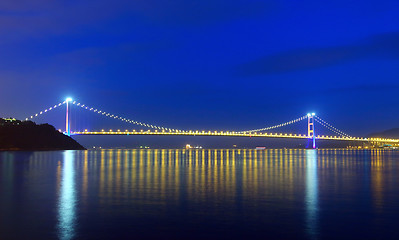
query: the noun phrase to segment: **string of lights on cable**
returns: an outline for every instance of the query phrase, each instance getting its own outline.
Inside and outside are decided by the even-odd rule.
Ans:
[[[142,126],[154,129],[158,129],[168,131],[181,132],[185,132],[182,130],[174,129],[155,125],[137,121],[123,117],[113,114],[88,106],[84,104],[78,103],[75,101],[71,102],[71,103],[84,109],[101,115],[111,118],[123,121],[124,122]]]
[[[119,120],[124,122],[141,126],[149,128],[172,132],[194,132],[193,130],[187,131],[189,130],[182,130],[165,127],[133,120],[120,116],[113,114],[79,103],[75,101],[69,100],[70,103],[77,106],[89,111],[96,113],[100,115]],[[275,125],[263,128],[256,129],[243,131],[239,131],[237,132],[233,131],[230,133],[253,133],[257,132],[270,130],[290,125],[301,121],[308,118],[310,115],[306,115],[290,121]],[[317,122],[331,131],[341,136],[351,138],[351,136],[336,128],[324,120],[317,116],[313,115],[315,117],[315,121]],[[27,120],[31,120],[57,108],[67,103],[67,99],[66,101],[61,102],[43,110],[24,119]]]
[[[272,126],[263,128],[250,130],[243,131],[237,132],[240,133],[257,132],[261,131],[265,131],[278,128],[281,127],[288,126],[286,125],[291,125],[291,124],[299,122],[307,118],[307,115],[306,115],[299,118],[287,122]]]
[[[324,124],[324,123],[317,119],[315,119],[315,121],[326,128],[335,133],[339,135],[340,136],[348,138],[351,138],[351,136],[345,135],[335,130],[327,125]]]
[[[332,129],[329,129],[337,133],[338,134],[343,135],[341,136],[352,137],[348,134],[347,134],[340,130],[336,128],[319,117],[317,116],[315,116],[315,120],[319,123],[323,125],[323,124],[327,126],[324,127],[328,127]]]
[[[65,101],[58,103],[53,106],[43,110],[37,113],[32,115],[29,117],[25,118],[26,121],[31,120],[41,115],[57,108],[66,103],[66,101]]]

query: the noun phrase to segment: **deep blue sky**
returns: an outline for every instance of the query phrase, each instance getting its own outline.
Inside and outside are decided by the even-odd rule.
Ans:
[[[80,1],[28,0],[6,0],[0,2],[0,116],[24,117],[62,100],[68,96],[92,106],[137,120],[176,128],[205,129],[252,129],[292,119],[312,111],[350,134],[362,135],[375,131],[399,127],[399,1],[321,1],[181,0],[170,1],[142,0],[119,1],[101,0]]]

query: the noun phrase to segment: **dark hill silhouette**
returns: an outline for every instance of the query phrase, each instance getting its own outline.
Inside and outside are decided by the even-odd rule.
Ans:
[[[44,124],[38,125],[30,121],[21,121],[13,119],[0,119],[0,150],[82,150],[86,149],[70,137],[63,134],[58,131],[52,126],[48,124]]]
[[[387,138],[399,138],[399,128],[395,128],[391,129],[380,132],[373,133],[368,135],[368,137],[372,137]]]

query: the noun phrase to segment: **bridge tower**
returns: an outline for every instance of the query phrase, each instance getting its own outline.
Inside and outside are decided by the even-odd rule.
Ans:
[[[309,113],[307,114],[308,120],[308,135],[309,139],[312,139],[312,148],[315,149],[316,147],[315,131],[314,124],[314,119],[315,113]]]
[[[67,98],[66,101],[66,133],[69,137],[70,135],[70,128],[69,113],[69,102],[73,101],[72,100],[72,98]]]

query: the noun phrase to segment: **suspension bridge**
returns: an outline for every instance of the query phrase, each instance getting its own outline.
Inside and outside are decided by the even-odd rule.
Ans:
[[[291,139],[307,139],[311,143],[311,147],[316,148],[316,140],[351,141],[363,142],[375,144],[390,144],[399,145],[399,139],[375,138],[356,137],[349,135],[335,127],[318,116],[314,113],[309,113],[289,121],[274,125],[262,128],[248,130],[230,131],[215,131],[193,130],[185,130],[165,127],[134,120],[103,111],[72,100],[71,98],[67,98],[65,101],[61,102],[30,116],[25,119],[26,121],[34,119],[66,104],[65,131],[59,130],[68,136],[75,135],[146,135],[201,136],[219,136],[242,137],[278,138]],[[147,128],[139,130],[107,130],[89,131],[86,129],[82,131],[72,131],[70,123],[70,108],[72,104],[87,111],[95,113],[99,115],[126,123]],[[307,121],[307,134],[283,133],[272,133],[268,131],[280,128],[303,121]],[[333,133],[336,135],[316,135],[315,122]]]

